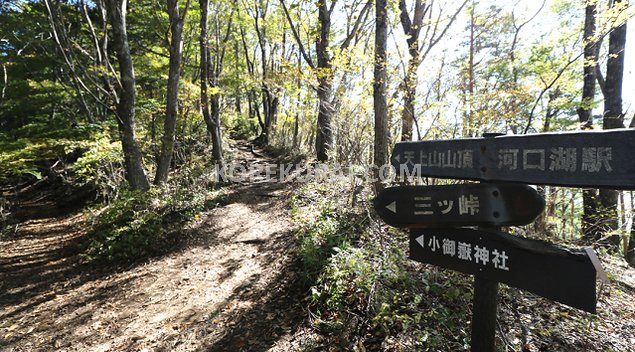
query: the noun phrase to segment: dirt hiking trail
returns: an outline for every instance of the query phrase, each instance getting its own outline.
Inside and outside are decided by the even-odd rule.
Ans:
[[[0,351],[286,351],[292,349],[298,328],[306,317],[302,300],[306,288],[300,284],[296,269],[294,226],[289,217],[288,200],[293,185],[266,180],[264,173],[251,181],[230,186],[227,204],[205,212],[184,230],[188,243],[169,254],[125,267],[103,267],[81,264],[76,243],[85,236],[86,218],[79,210],[59,210],[45,195],[35,196],[20,204],[21,221],[14,234],[9,234],[0,244]],[[248,166],[264,166],[274,161],[253,152],[249,143],[237,141],[235,162]]]

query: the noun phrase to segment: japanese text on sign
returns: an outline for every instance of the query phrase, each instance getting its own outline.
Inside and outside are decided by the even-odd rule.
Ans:
[[[495,166],[500,170],[530,170],[576,172],[576,171],[592,173],[603,172],[611,173],[613,169],[611,164],[613,153],[612,147],[553,147],[551,148],[512,148],[498,149],[495,154],[496,161]],[[475,167],[472,149],[461,150],[434,151],[430,152],[422,151],[403,151],[403,158],[399,158],[401,164],[416,167],[424,167],[470,169]]]
[[[473,245],[472,243],[453,240],[435,235],[429,236],[421,235],[421,239],[420,243],[423,248],[435,253],[439,253],[445,256],[455,257],[461,260],[467,261],[484,266],[492,266],[493,268],[505,271],[509,271],[509,267],[508,260],[510,259],[504,250],[500,250],[496,248],[488,248],[483,245]]]
[[[455,207],[456,203],[459,215],[474,215],[478,213],[480,209],[480,204],[478,196],[471,195],[462,195],[455,200],[453,199],[444,199],[434,202],[432,197],[414,197],[414,215],[435,215],[435,209],[439,210],[442,215],[449,214]]]

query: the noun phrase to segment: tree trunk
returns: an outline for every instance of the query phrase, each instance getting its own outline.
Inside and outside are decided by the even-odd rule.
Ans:
[[[605,82],[605,88],[606,94],[604,102],[603,129],[623,128],[622,97],[622,86],[624,70],[624,52],[626,40],[626,22],[611,31],[609,38],[609,49]],[[601,207],[599,216],[603,225],[603,231],[608,232],[617,230],[618,226],[618,192],[615,190],[605,189],[601,189],[599,195]],[[610,242],[613,248],[618,248],[620,236],[612,235]],[[619,4],[623,0],[615,0],[612,4]]]
[[[222,137],[220,127],[220,94],[216,93],[211,96],[211,111],[212,129],[211,133],[212,141],[212,153],[214,159],[221,169],[224,169],[224,162],[222,144]]]
[[[635,227],[632,227],[630,237],[628,244],[627,251],[625,255],[626,260],[629,264],[631,267],[635,267]]]
[[[584,72],[582,98],[580,106],[577,110],[580,124],[583,128],[589,128],[592,124],[592,104],[595,97],[596,85],[596,76],[595,63],[597,59],[599,47],[595,38],[596,32],[596,3],[590,0],[585,9],[585,19],[583,36],[585,41],[584,50]],[[601,237],[599,230],[597,215],[598,207],[598,191],[589,189],[583,191],[583,202],[582,231],[584,238],[588,241],[594,241]]]
[[[413,62],[416,59],[412,57],[408,65],[406,76],[404,80],[404,103],[402,114],[402,141],[411,141],[413,134],[413,127],[415,119],[416,118],[414,113],[415,109],[416,84],[416,70],[418,65]]]
[[[293,137],[293,149],[296,150],[297,150],[298,146],[299,128],[299,113],[296,113],[294,122]]]
[[[595,98],[596,86],[596,67],[595,63],[598,58],[599,46],[596,39],[596,3],[593,1],[588,1],[585,10],[585,17],[583,37],[584,37],[584,65],[583,90],[582,94],[581,105],[577,110],[580,123],[584,126],[590,126],[592,123],[592,104]]]
[[[412,141],[413,131],[413,126],[415,121],[414,104],[416,93],[417,81],[417,77],[416,73],[420,63],[419,35],[423,26],[426,4],[420,0],[415,0],[415,7],[412,20],[409,15],[407,5],[405,0],[399,0],[400,18],[403,30],[407,37],[407,42],[410,58],[408,62],[403,83],[404,100],[403,104],[402,119],[402,132],[401,141]]]
[[[318,161],[328,161],[330,152],[333,145],[333,136],[331,122],[334,111],[332,103],[332,87],[333,73],[331,59],[329,52],[331,20],[329,11],[326,0],[318,0],[318,8],[320,28],[320,35],[316,42],[316,46],[318,74],[318,97],[319,103],[316,136],[316,153]]]
[[[388,114],[386,94],[386,89],[387,73],[386,69],[387,31],[387,0],[376,0],[375,7],[376,16],[375,27],[375,53],[374,74],[373,93],[375,124],[374,149],[374,165],[377,169],[375,187],[378,192],[381,188],[381,183],[379,179],[379,168],[386,164],[388,160]]]
[[[170,31],[171,35],[169,47],[169,52],[170,56],[167,89],[166,116],[164,122],[164,128],[160,153],[158,157],[157,168],[154,183],[158,185],[167,181],[173,153],[174,145],[176,121],[178,113],[178,94],[183,45],[183,24],[189,4],[189,0],[185,8],[182,18],[178,5],[178,0],[167,0],[167,7],[170,23]]]
[[[6,93],[6,88],[8,84],[8,75],[6,67],[6,64],[2,64],[2,75],[3,81],[2,88],[0,91],[0,106],[1,108],[3,104],[5,99]]]
[[[465,119],[464,137],[472,137],[474,133],[473,129],[474,125],[472,107],[472,102],[474,98],[474,69],[475,65],[474,60],[476,48],[475,47],[475,15],[474,11],[475,4],[472,4],[470,15],[470,39],[469,50],[468,73],[468,79],[467,94],[465,94],[465,102],[466,106]]]
[[[113,37],[113,45],[119,64],[120,81],[121,83],[116,113],[124,157],[126,173],[126,178],[132,188],[136,190],[146,191],[150,186],[143,167],[142,156],[136,140],[135,129],[135,104],[136,98],[134,69],[129,46],[126,25],[126,20],[127,0],[107,0],[108,12],[111,22]]]
[[[220,130],[220,103],[218,94],[212,95],[212,112],[210,115],[210,103],[208,89],[208,85],[211,73],[211,58],[209,44],[208,24],[209,0],[199,0],[201,12],[200,25],[200,65],[201,75],[200,79],[201,101],[201,109],[208,133],[212,142],[212,151],[213,157],[222,169],[224,169],[224,162],[222,150],[222,142]],[[251,112],[251,104],[250,106],[250,114]]]

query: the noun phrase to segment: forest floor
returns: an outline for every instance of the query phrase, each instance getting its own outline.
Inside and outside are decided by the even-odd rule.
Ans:
[[[46,194],[25,194],[17,214],[20,222],[15,233],[4,240],[0,249],[0,268],[3,278],[0,287],[0,350],[29,351],[75,350],[98,351],[186,351],[197,350],[228,351],[251,350],[287,350],[285,337],[291,336],[305,316],[302,300],[307,287],[300,286],[296,272],[297,262],[291,254],[295,242],[294,227],[288,214],[288,200],[292,187],[288,184],[274,183],[260,174],[251,183],[235,184],[230,187],[226,205],[205,212],[186,228],[187,243],[172,253],[126,267],[99,267],[83,264],[76,250],[78,241],[85,235],[86,218],[80,209],[58,209]],[[274,161],[251,152],[249,145],[238,143],[235,161],[252,166],[265,165]]]
[[[271,181],[261,174],[251,182],[231,184],[228,188],[228,197],[222,206],[207,210],[184,230],[187,242],[170,253],[124,266],[86,264],[79,255],[78,244],[86,236],[87,218],[80,207],[59,209],[47,193],[36,189],[23,191],[16,216],[19,222],[14,232],[0,241],[0,350],[17,351],[282,351],[311,349],[307,340],[319,341],[320,337],[311,329],[306,309],[307,283],[302,279],[296,253],[296,226],[291,219],[288,201],[294,191],[294,184]],[[603,350],[593,347],[594,339],[604,336],[624,342],[609,342],[616,349],[635,344],[635,338],[629,336],[635,329],[635,281],[632,269],[614,267],[623,286],[618,295],[601,299],[598,306],[609,313],[622,312],[606,323],[582,322],[578,324],[594,325],[594,333],[575,331],[575,325],[556,334],[587,341],[589,350]],[[522,308],[519,316],[515,317],[504,307],[510,302],[502,301],[501,323],[510,335],[515,320],[520,319],[540,336],[560,328],[556,322],[568,317],[550,303],[532,298],[535,306]],[[275,161],[254,152],[246,142],[237,142],[234,161],[246,165],[263,167]],[[545,320],[554,321],[553,329],[540,326]]]

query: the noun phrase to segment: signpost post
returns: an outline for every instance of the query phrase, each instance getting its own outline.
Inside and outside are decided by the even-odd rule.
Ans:
[[[391,163],[400,177],[425,177],[450,178],[485,181],[484,183],[437,186],[403,186],[384,189],[374,201],[374,206],[381,219],[393,226],[410,228],[410,259],[474,275],[474,288],[472,330],[472,352],[494,352],[498,283],[503,283],[591,313],[596,313],[596,269],[587,251],[562,248],[542,241],[527,239],[500,232],[499,226],[525,225],[531,223],[544,209],[544,201],[533,188],[519,183],[580,187],[635,189],[635,159],[631,155],[635,147],[635,128],[597,132],[575,132],[512,136],[488,136],[484,138],[396,143]],[[476,230],[465,226],[480,226]]]

